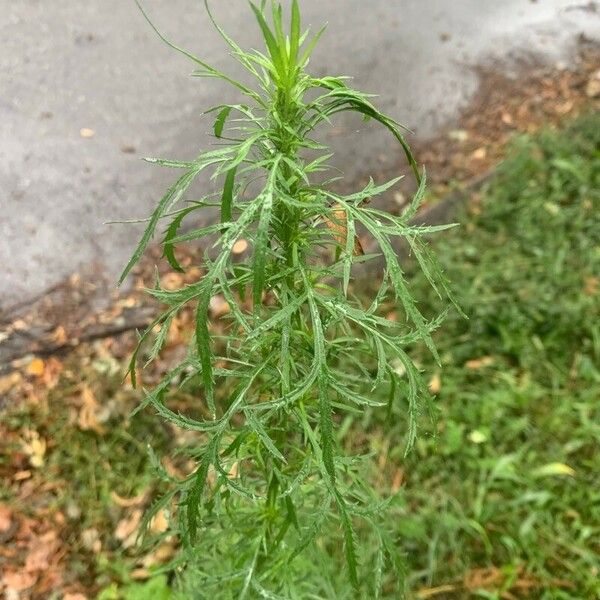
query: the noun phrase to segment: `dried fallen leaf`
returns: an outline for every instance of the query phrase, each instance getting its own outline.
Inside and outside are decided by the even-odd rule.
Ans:
[[[232,465],[228,474],[229,479],[234,479],[238,478],[239,474],[239,462],[237,461],[232,464]]]
[[[97,554],[101,551],[102,546],[99,533],[97,529],[93,528],[89,528],[81,532],[81,542],[84,547],[89,550]]]
[[[142,563],[145,568],[148,568],[164,564],[174,556],[176,552],[176,546],[174,540],[168,540],[168,541],[160,545],[156,550],[145,556]]]
[[[116,491],[111,491],[111,497],[114,503],[118,506],[124,508],[130,508],[135,506],[139,506],[145,503],[149,493],[149,490],[145,490],[136,496],[129,498],[122,497],[115,492]]]
[[[455,592],[460,586],[453,584],[447,584],[442,586],[427,588],[423,588],[417,591],[416,595],[420,600],[424,600],[438,596],[444,594]]]
[[[480,147],[473,152],[471,156],[473,160],[484,160],[487,156],[487,149],[484,147]]]
[[[117,525],[114,535],[120,541],[123,548],[127,548],[131,547],[135,544],[137,536],[137,530],[142,518],[143,513],[141,509],[136,509],[127,517],[121,520]]]
[[[77,422],[79,427],[82,431],[92,430],[101,435],[105,434],[105,428],[100,424],[98,416],[100,407],[92,390],[87,384],[84,384],[81,390],[81,395],[82,405],[79,411]]]
[[[248,242],[244,239],[240,239],[233,244],[232,253],[235,254],[241,254],[245,252],[247,250],[248,246]]]
[[[25,437],[22,441],[23,452],[28,455],[31,466],[35,468],[41,468],[44,464],[44,458],[47,446],[46,440],[40,437],[38,432],[33,430],[26,432]]]
[[[484,357],[470,360],[465,363],[465,367],[468,369],[475,370],[483,368],[490,366],[494,363],[494,358],[490,356],[486,356]]]
[[[145,580],[150,578],[150,572],[148,569],[142,568],[138,568],[140,569],[135,569],[130,573],[130,577],[135,580]]]
[[[28,324],[22,319],[18,319],[14,321],[13,321],[11,326],[12,330],[17,331],[24,331],[28,329]]]
[[[45,364],[43,360],[39,358],[35,358],[28,365],[26,370],[28,375],[36,377],[40,377],[44,374]]]
[[[8,507],[4,505],[0,505],[0,535],[7,532],[10,528],[12,524],[12,511]]]
[[[564,102],[557,105],[556,104],[555,110],[558,115],[563,116],[569,113],[573,110],[574,106],[574,102],[570,100],[568,100]]]
[[[465,130],[460,129],[458,130],[453,130],[448,133],[448,138],[454,141],[461,142],[465,142],[469,137],[469,133]]]
[[[65,345],[68,340],[68,336],[65,329],[63,325],[59,325],[55,330],[52,335],[53,340],[56,344],[61,345]]]
[[[584,293],[589,296],[593,296],[597,293],[600,286],[600,278],[592,276],[585,278],[584,283],[585,283],[584,288]]]
[[[3,574],[2,582],[6,588],[7,591],[12,590],[16,592],[22,592],[32,587],[37,580],[37,575],[33,573],[28,573],[21,570],[17,572],[7,572]]]
[[[469,590],[482,589],[489,589],[502,583],[506,576],[501,570],[493,566],[479,569],[474,569],[468,572],[464,576],[464,587]]]
[[[333,208],[331,218],[325,218],[325,223],[332,233],[335,240],[342,248],[346,248],[347,236],[347,215],[346,210],[336,203]],[[354,256],[361,256],[365,254],[359,238],[355,234],[353,253]]]
[[[15,389],[20,385],[23,379],[21,373],[16,371],[11,374],[4,377],[0,377],[0,394],[3,395],[10,391],[10,390]]]
[[[56,552],[58,545],[57,533],[54,531],[50,531],[37,538],[37,542],[28,555],[25,562],[25,571],[32,573],[39,572],[46,572],[50,566],[50,559]]]
[[[212,297],[210,301],[209,308],[211,316],[215,318],[218,318],[225,315],[229,313],[231,309],[229,303],[221,296],[217,295]]]
[[[506,125],[510,126],[514,124],[513,118],[508,112],[504,112],[501,117],[502,122]]]
[[[169,524],[166,511],[162,509],[153,517],[150,523],[150,530],[152,533],[159,534],[166,532],[168,530]]]
[[[402,469],[398,469],[395,474],[392,482],[391,491],[394,493],[398,492],[404,480],[404,472]]]
[[[394,201],[397,206],[402,208],[402,207],[406,206],[407,202],[406,196],[401,192],[395,192],[393,196]]]
[[[429,389],[430,393],[434,394],[438,394],[441,390],[441,378],[439,374],[435,374],[431,379],[429,383]]]
[[[184,284],[184,278],[183,274],[174,272],[170,272],[163,276],[160,280],[160,284],[162,288],[168,291],[174,291],[180,289]]]
[[[600,97],[600,69],[591,76],[587,83],[585,92],[588,98],[593,98]]]

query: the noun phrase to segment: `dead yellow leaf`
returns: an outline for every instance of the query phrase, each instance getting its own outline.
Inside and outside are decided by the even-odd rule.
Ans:
[[[26,370],[28,375],[39,377],[43,375],[45,368],[45,364],[43,360],[39,358],[34,358],[29,364]]]
[[[597,292],[600,285],[600,278],[592,276],[585,278],[584,293],[589,296],[594,296]]]
[[[164,564],[174,556],[176,552],[175,540],[171,539],[160,545],[156,550],[145,556],[142,563],[145,568],[148,568]]]
[[[471,156],[473,160],[484,160],[487,156],[487,149],[484,147],[480,147],[473,152]]]
[[[239,474],[239,462],[237,461],[232,464],[232,465],[228,474],[229,479],[234,479],[238,478]]]
[[[98,417],[99,405],[91,388],[86,384],[84,384],[81,391],[81,395],[82,405],[79,411],[77,422],[79,427],[82,431],[92,430],[101,435],[105,434],[105,429],[99,422]]]
[[[168,291],[174,291],[180,289],[184,284],[184,277],[181,273],[171,272],[161,277],[160,284],[162,288]]]
[[[234,245],[233,244],[232,253],[235,254],[241,254],[245,252],[247,250],[248,246],[248,242],[244,239],[239,239],[241,240],[236,241]]]
[[[22,376],[17,370],[11,374],[0,378],[0,394],[4,395],[12,389],[16,388],[22,381]]]
[[[118,506],[124,508],[130,508],[135,506],[139,506],[145,503],[148,496],[149,490],[146,490],[134,497],[129,498],[125,498],[118,495],[115,491],[111,491],[111,497],[114,503]]]
[[[127,517],[118,522],[114,536],[120,541],[123,548],[127,548],[131,547],[135,544],[137,536],[137,531],[142,518],[143,513],[141,509],[136,509]]]
[[[22,331],[27,330],[29,326],[27,324],[23,319],[18,319],[14,321],[13,320],[11,327],[12,330],[17,331]]]
[[[452,584],[448,584],[440,586],[429,588],[423,588],[417,591],[416,595],[420,600],[424,600],[448,593],[451,593],[459,589],[459,586]]]
[[[135,580],[144,580],[149,579],[150,575],[150,571],[148,569],[142,568],[137,568],[139,569],[134,569],[130,574],[131,578]]]
[[[469,360],[464,364],[467,369],[475,370],[483,368],[490,366],[494,363],[494,358],[490,356],[487,356],[476,359]]]
[[[229,313],[231,309],[229,303],[221,296],[217,295],[212,297],[210,301],[209,308],[211,314],[214,318],[218,318],[225,315]]]
[[[50,566],[50,560],[57,550],[58,545],[58,541],[56,532],[52,530],[44,534],[38,539],[38,543],[32,548],[27,556],[25,564],[25,571],[33,573],[43,571],[47,571]]]
[[[434,394],[438,394],[441,390],[441,378],[439,374],[435,374],[431,379],[428,386],[429,388],[430,393]]]
[[[6,506],[0,504],[0,533],[4,533],[8,531],[12,524],[12,511]]]
[[[13,480],[18,481],[23,481],[30,478],[32,474],[30,470],[23,470],[16,472],[13,477]]]
[[[391,489],[393,493],[397,493],[400,488],[401,487],[404,480],[404,472],[402,469],[398,469],[395,474],[393,479]]]
[[[31,466],[35,468],[41,468],[44,464],[44,457],[46,452],[47,444],[45,439],[40,437],[37,431],[26,431],[22,444],[23,452],[28,455]]]
[[[333,208],[331,216],[331,219],[325,217],[325,223],[332,233],[335,240],[342,248],[346,247],[348,231],[347,230],[347,214],[345,209],[340,205],[336,203]],[[353,253],[354,256],[361,256],[365,254],[361,243],[357,235],[355,235]]]
[[[166,512],[163,508],[153,517],[150,523],[150,532],[157,534],[163,533],[168,530],[169,525]]]
[[[97,554],[101,551],[102,545],[99,533],[97,529],[93,528],[89,528],[82,531],[81,536],[81,541],[84,547],[89,550]]]
[[[52,337],[56,344],[63,345],[67,343],[68,337],[65,328],[61,325],[54,330]]]
[[[3,574],[2,582],[6,589],[7,595],[9,590],[16,592],[22,592],[32,587],[37,580],[37,575],[33,573],[29,573],[22,571],[17,572],[8,572]]]

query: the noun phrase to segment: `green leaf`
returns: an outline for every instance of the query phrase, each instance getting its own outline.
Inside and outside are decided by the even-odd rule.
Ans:
[[[274,196],[275,179],[280,158],[279,156],[273,163],[271,174],[267,185],[261,196],[262,203],[255,241],[253,268],[253,303],[256,311],[262,304],[262,295],[264,288],[266,275],[265,271],[267,254],[270,243],[270,229],[273,206]]]
[[[264,446],[275,459],[284,463],[287,462],[270,437],[260,422],[253,414],[251,411],[245,411],[244,413],[252,429],[258,436]]]
[[[176,169],[184,169],[188,170],[193,169],[196,165],[196,163],[192,162],[176,161],[165,159],[149,157],[144,157],[142,160],[149,163]]]
[[[219,224],[215,224],[196,229],[184,234],[172,238],[168,241],[171,245],[184,242],[202,239],[213,234],[225,231],[234,225],[231,223],[221,223]]]
[[[197,350],[202,368],[202,381],[208,407],[213,417],[216,416],[216,407],[214,401],[214,389],[211,341],[211,337],[209,331],[209,318],[208,313],[213,287],[214,279],[217,273],[213,273],[207,274],[202,282],[198,305],[196,312],[196,325],[195,329]]]
[[[175,256],[175,245],[173,241],[185,217],[195,210],[202,208],[202,206],[196,205],[181,210],[168,227],[163,243],[163,254],[167,259],[172,268],[179,272],[184,272],[184,270],[178,262]]]
[[[189,535],[191,543],[195,544],[196,541],[201,498],[205,488],[209,469],[215,458],[217,448],[220,440],[218,436],[215,435],[205,450],[199,466],[197,468],[192,481],[192,485],[185,500],[185,504],[187,508],[187,522]]]
[[[254,13],[261,30],[268,50],[276,72],[282,81],[285,79],[285,72],[281,57],[280,50],[276,39],[273,33],[270,29],[261,11],[254,3],[250,2],[250,5]]]
[[[320,422],[320,429],[322,452],[323,462],[332,485],[335,487],[336,477],[333,454],[334,436],[333,428],[332,409],[329,396],[327,381],[327,377],[322,369],[318,379],[319,406]]]
[[[293,314],[297,312],[307,299],[307,294],[303,294],[284,306],[271,317],[263,322],[252,331],[248,337],[249,341],[261,336],[278,325],[283,321],[287,321]]]
[[[225,181],[221,201],[221,223],[231,222],[232,218],[232,210],[236,172],[236,168],[228,170]]]
[[[170,208],[174,204],[178,201],[194,180],[198,173],[198,170],[193,170],[186,173],[172,186],[161,200],[153,213],[140,241],[119,279],[118,285],[121,285],[133,267],[139,260],[144,252],[154,233],[158,222]]]
[[[300,12],[297,0],[292,0],[291,15],[290,38],[290,65],[294,68],[297,64],[301,32],[300,34],[301,26],[301,21]]]
[[[161,40],[172,49],[178,52],[202,67],[210,76],[218,78],[229,83],[256,101],[261,105],[265,105],[260,96],[247,86],[237,81],[211,66],[193,54],[175,44],[166,38],[154,24],[143,8],[139,0],[135,0],[137,6],[145,19]]]
[[[215,122],[214,127],[214,133],[217,138],[221,138],[226,120],[230,114],[232,110],[232,106],[225,106],[219,113]]]
[[[348,514],[344,500],[339,492],[335,491],[335,497],[344,534],[344,546],[346,561],[351,582],[357,592],[359,588],[358,575],[358,563],[356,555],[356,545],[354,532],[350,517]]]
[[[312,53],[320,38],[326,29],[324,25],[310,41],[305,49],[303,54],[299,62],[299,67],[305,67]]]

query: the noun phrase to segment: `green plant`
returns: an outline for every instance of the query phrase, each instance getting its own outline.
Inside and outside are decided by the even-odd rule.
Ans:
[[[157,286],[148,292],[168,307],[142,335],[128,371],[135,386],[137,358],[148,340],[159,330],[146,359],[157,358],[174,317],[185,307],[195,302],[196,330],[185,360],[169,371],[143,401],[165,419],[197,435],[187,451],[198,466],[188,477],[178,481],[167,474],[156,460],[157,469],[172,488],[154,508],[170,507],[177,497],[176,522],[195,581],[209,597],[309,597],[315,591],[291,565],[312,548],[327,556],[327,547],[342,537],[349,579],[354,589],[378,597],[386,560],[397,567],[396,584],[401,588],[401,561],[383,518],[388,500],[380,500],[360,471],[365,457],[340,455],[338,417],[398,402],[406,403],[409,449],[415,441],[417,417],[428,395],[419,371],[403,347],[421,339],[435,356],[430,335],[442,318],[428,322],[418,309],[391,241],[395,236],[406,240],[430,283],[440,295],[447,295],[446,282],[422,236],[446,227],[421,227],[410,224],[423,196],[425,182],[396,122],[373,107],[367,95],[349,88],[345,77],[312,77],[304,70],[322,30],[311,38],[302,32],[297,0],[292,0],[290,32],[285,34],[281,4],[272,2],[272,22],[269,26],[264,0],[260,7],[250,3],[266,45],[266,53],[243,51],[215,22],[206,2],[208,14],[234,56],[257,83],[256,89],[232,78],[167,40],[150,22],[164,42],[196,63],[195,76],[221,79],[236,87],[247,103],[214,107],[214,133],[220,146],[190,161],[148,160],[184,172],[159,203],[120,281],[141,257],[162,218],[170,218],[163,241],[164,255],[174,270],[181,271],[175,246],[201,239],[206,247],[201,280],[173,292]],[[420,188],[409,208],[398,217],[365,205],[369,199],[390,189],[398,179],[377,186],[373,181],[356,193],[343,196],[332,190],[333,179],[317,183],[328,170],[326,148],[310,138],[315,128],[342,112],[355,112],[386,127],[403,149]],[[352,265],[375,258],[363,255],[356,233],[361,229],[376,242],[386,262],[378,292],[368,303],[353,294],[351,285]],[[222,191],[174,208],[202,171],[223,182]],[[194,415],[178,413],[169,407],[168,395],[174,385],[197,391],[200,402]],[[220,209],[221,222],[180,233],[184,220],[212,207]],[[406,318],[391,322],[380,314],[381,303],[391,297],[399,303]],[[378,547],[373,556],[357,556],[356,528],[362,536],[374,536]],[[220,294],[230,307],[225,318],[210,320],[210,300]],[[253,249],[248,259],[234,260],[233,245],[243,237]],[[381,401],[381,389],[390,397]]]

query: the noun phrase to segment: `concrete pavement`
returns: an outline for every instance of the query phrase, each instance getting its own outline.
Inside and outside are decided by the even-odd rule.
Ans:
[[[218,82],[189,78],[190,63],[161,44],[130,0],[0,0],[0,306],[31,297],[73,272],[95,261],[114,275],[124,264],[136,241],[136,229],[104,222],[147,216],[173,174],[139,161],[140,156],[190,158],[209,143],[210,122],[199,117],[204,108],[237,96]],[[582,0],[332,0],[301,0],[305,22],[316,28],[326,20],[330,27],[316,52],[311,67],[316,74],[353,74],[356,87],[380,94],[379,105],[414,130],[419,138],[426,138],[448,123],[476,89],[477,81],[471,67],[492,57],[501,58],[524,52],[540,53],[548,60],[569,60],[571,45],[580,33],[600,39],[600,13]],[[236,70],[219,37],[212,31],[200,0],[146,0],[147,11],[167,36],[220,68]],[[381,155],[400,155],[390,139],[379,130],[352,119],[341,119],[326,137],[336,152],[336,162],[350,178],[369,171]],[[258,33],[245,1],[221,0],[212,4],[224,27],[244,45],[255,45]],[[84,128],[94,131],[92,137],[81,137]]]

